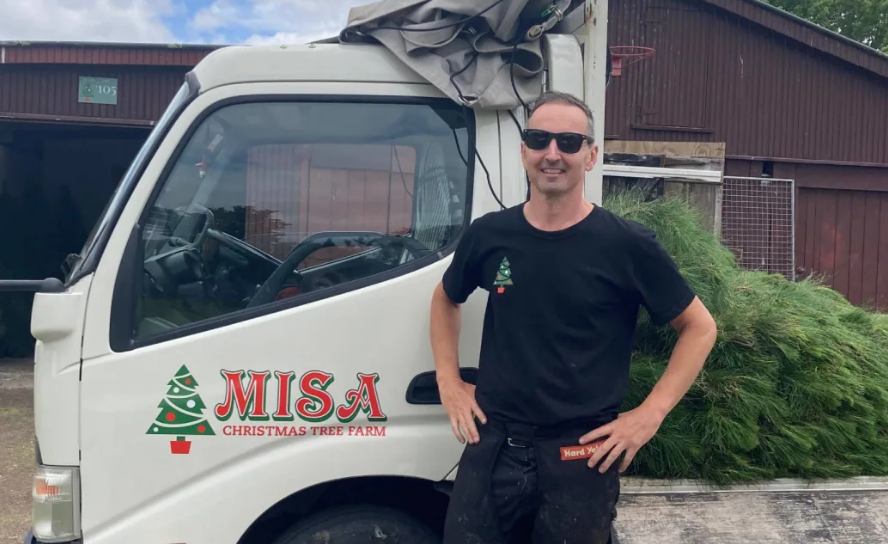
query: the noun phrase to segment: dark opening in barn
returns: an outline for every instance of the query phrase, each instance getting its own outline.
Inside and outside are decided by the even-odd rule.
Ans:
[[[0,279],[62,278],[66,256],[79,251],[106,204],[156,122],[184,80],[185,73],[212,48],[100,44],[34,44],[2,43],[0,78],[0,234]],[[0,299],[0,357],[27,357],[34,348],[29,329],[32,294],[5,293]]]
[[[112,192],[147,135],[145,128],[118,128],[70,124],[52,125],[42,123],[5,121],[0,124],[0,233],[0,267],[4,278],[27,279],[60,276],[63,263],[68,254],[78,252]],[[15,356],[24,355],[30,348],[30,340],[25,319],[5,319],[4,323],[8,340],[1,349]],[[21,295],[14,301],[14,308],[5,310],[12,316],[24,314],[31,302],[31,295]],[[7,301],[1,301],[0,308],[5,308]]]

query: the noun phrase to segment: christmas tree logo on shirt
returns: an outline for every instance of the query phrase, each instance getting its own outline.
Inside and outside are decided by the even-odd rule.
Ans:
[[[500,264],[494,283],[494,286],[498,286],[498,293],[503,293],[505,290],[505,286],[512,286],[513,282],[511,278],[511,273],[510,264],[507,258],[505,256]]]
[[[206,406],[196,391],[198,383],[184,364],[169,383],[169,388],[165,396],[158,405],[161,410],[146,434],[157,434],[176,435],[176,440],[170,441],[171,453],[176,454],[189,454],[191,443],[185,436],[215,435],[203,412]]]

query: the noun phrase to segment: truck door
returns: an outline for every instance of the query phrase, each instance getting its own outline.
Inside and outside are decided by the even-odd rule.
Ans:
[[[408,403],[407,386],[416,375],[435,370],[428,339],[429,299],[470,216],[473,169],[469,135],[476,121],[473,114],[419,86],[408,91],[396,84],[309,84],[230,85],[205,92],[185,109],[153,156],[118,221],[96,271],[88,309],[82,370],[81,421],[84,538],[92,544],[111,542],[234,542],[265,509],[292,493],[328,480],[370,475],[398,475],[438,480],[454,467],[461,452],[442,407]],[[469,366],[477,358],[478,333],[465,332],[464,359]],[[486,139],[491,156],[499,152],[495,139]],[[468,318],[480,320],[481,305]]]

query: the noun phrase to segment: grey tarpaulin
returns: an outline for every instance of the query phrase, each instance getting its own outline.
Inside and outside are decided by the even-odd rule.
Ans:
[[[402,61],[454,100],[469,107],[511,109],[530,102],[539,95],[543,81],[544,58],[538,32],[527,32],[535,25],[542,25],[542,30],[547,30],[562,19],[572,0],[383,0],[378,2],[351,8],[346,26],[338,38],[345,44],[373,39],[391,51]]]

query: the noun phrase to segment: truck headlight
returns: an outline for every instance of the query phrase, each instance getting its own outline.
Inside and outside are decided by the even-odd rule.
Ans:
[[[32,496],[33,501],[32,520],[32,532],[38,541],[49,543],[71,541],[80,537],[79,516],[79,472],[77,468],[38,466],[34,476]]]

